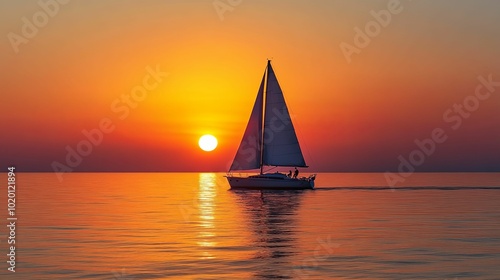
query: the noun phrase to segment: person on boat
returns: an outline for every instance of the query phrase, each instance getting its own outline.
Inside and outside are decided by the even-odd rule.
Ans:
[[[292,172],[290,169],[289,172],[287,176],[287,177],[291,178],[292,176]]]
[[[294,173],[293,178],[297,178],[297,177],[299,173],[298,169],[295,167],[295,169]]]

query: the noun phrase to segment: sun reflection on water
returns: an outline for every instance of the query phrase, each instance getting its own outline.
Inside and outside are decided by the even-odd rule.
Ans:
[[[202,259],[212,259],[216,257],[207,249],[217,246],[217,242],[215,242],[216,236],[214,232],[215,225],[214,224],[215,200],[217,195],[216,184],[216,173],[199,173],[199,186],[198,199],[199,203],[198,205],[200,230],[197,235],[197,243],[203,250],[201,251]]]

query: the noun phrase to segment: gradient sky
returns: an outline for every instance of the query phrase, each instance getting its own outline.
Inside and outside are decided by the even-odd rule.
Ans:
[[[494,86],[489,97],[478,101],[475,108],[466,118],[453,111],[444,119],[443,114],[466,100],[473,103],[479,75],[500,82],[500,1],[441,0],[401,1],[398,13],[364,46],[347,60],[340,47],[343,42],[355,46],[356,27],[362,29],[375,19],[371,12],[386,9],[390,1],[359,0],[287,1],[245,0],[219,15],[213,4],[229,1],[97,0],[75,0],[58,6],[58,10],[44,19],[43,8],[35,1],[1,1],[0,49],[1,75],[0,163],[3,167],[15,165],[19,171],[53,171],[52,162],[66,163],[67,147],[75,148],[85,137],[81,131],[96,129],[103,118],[108,118],[115,128],[71,170],[78,171],[225,171],[229,167],[240,141],[254,101],[267,59],[271,58],[294,121],[306,160],[312,171],[393,171],[398,169],[400,155],[407,159],[416,148],[415,140],[429,138],[434,129],[442,128],[447,137],[446,142],[437,144],[434,150],[415,171],[500,171],[500,86]],[[141,84],[148,72],[147,67],[169,73],[128,115],[113,111],[112,104]],[[209,153],[201,151],[197,146],[198,137],[209,132],[219,138],[219,148]],[[29,29],[23,18],[33,23],[33,16],[40,26],[34,31]],[[13,36],[24,37],[23,43],[12,44]],[[490,92],[483,86],[482,94]]]

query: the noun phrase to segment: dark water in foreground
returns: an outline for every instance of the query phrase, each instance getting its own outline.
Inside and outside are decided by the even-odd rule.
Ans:
[[[414,174],[395,190],[388,187],[382,174],[318,174],[317,191],[228,191],[228,186],[221,173],[93,173],[67,174],[61,184],[53,173],[18,173],[16,196],[16,273],[7,271],[7,188],[0,192],[2,226],[0,232],[1,279],[500,279],[500,173],[480,174]],[[8,182],[6,173],[0,175],[1,182]]]

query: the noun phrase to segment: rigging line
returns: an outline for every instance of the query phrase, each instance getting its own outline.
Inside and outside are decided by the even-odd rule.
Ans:
[[[263,174],[264,158],[264,140],[265,126],[266,106],[265,107],[267,100],[267,91],[268,81],[269,71],[270,61],[269,59],[265,69],[264,77],[264,82],[265,84],[263,89],[262,104],[262,116],[261,126],[260,145],[260,174]]]
[[[277,168],[279,166],[274,166],[269,169],[266,171],[268,172],[272,170]]]

